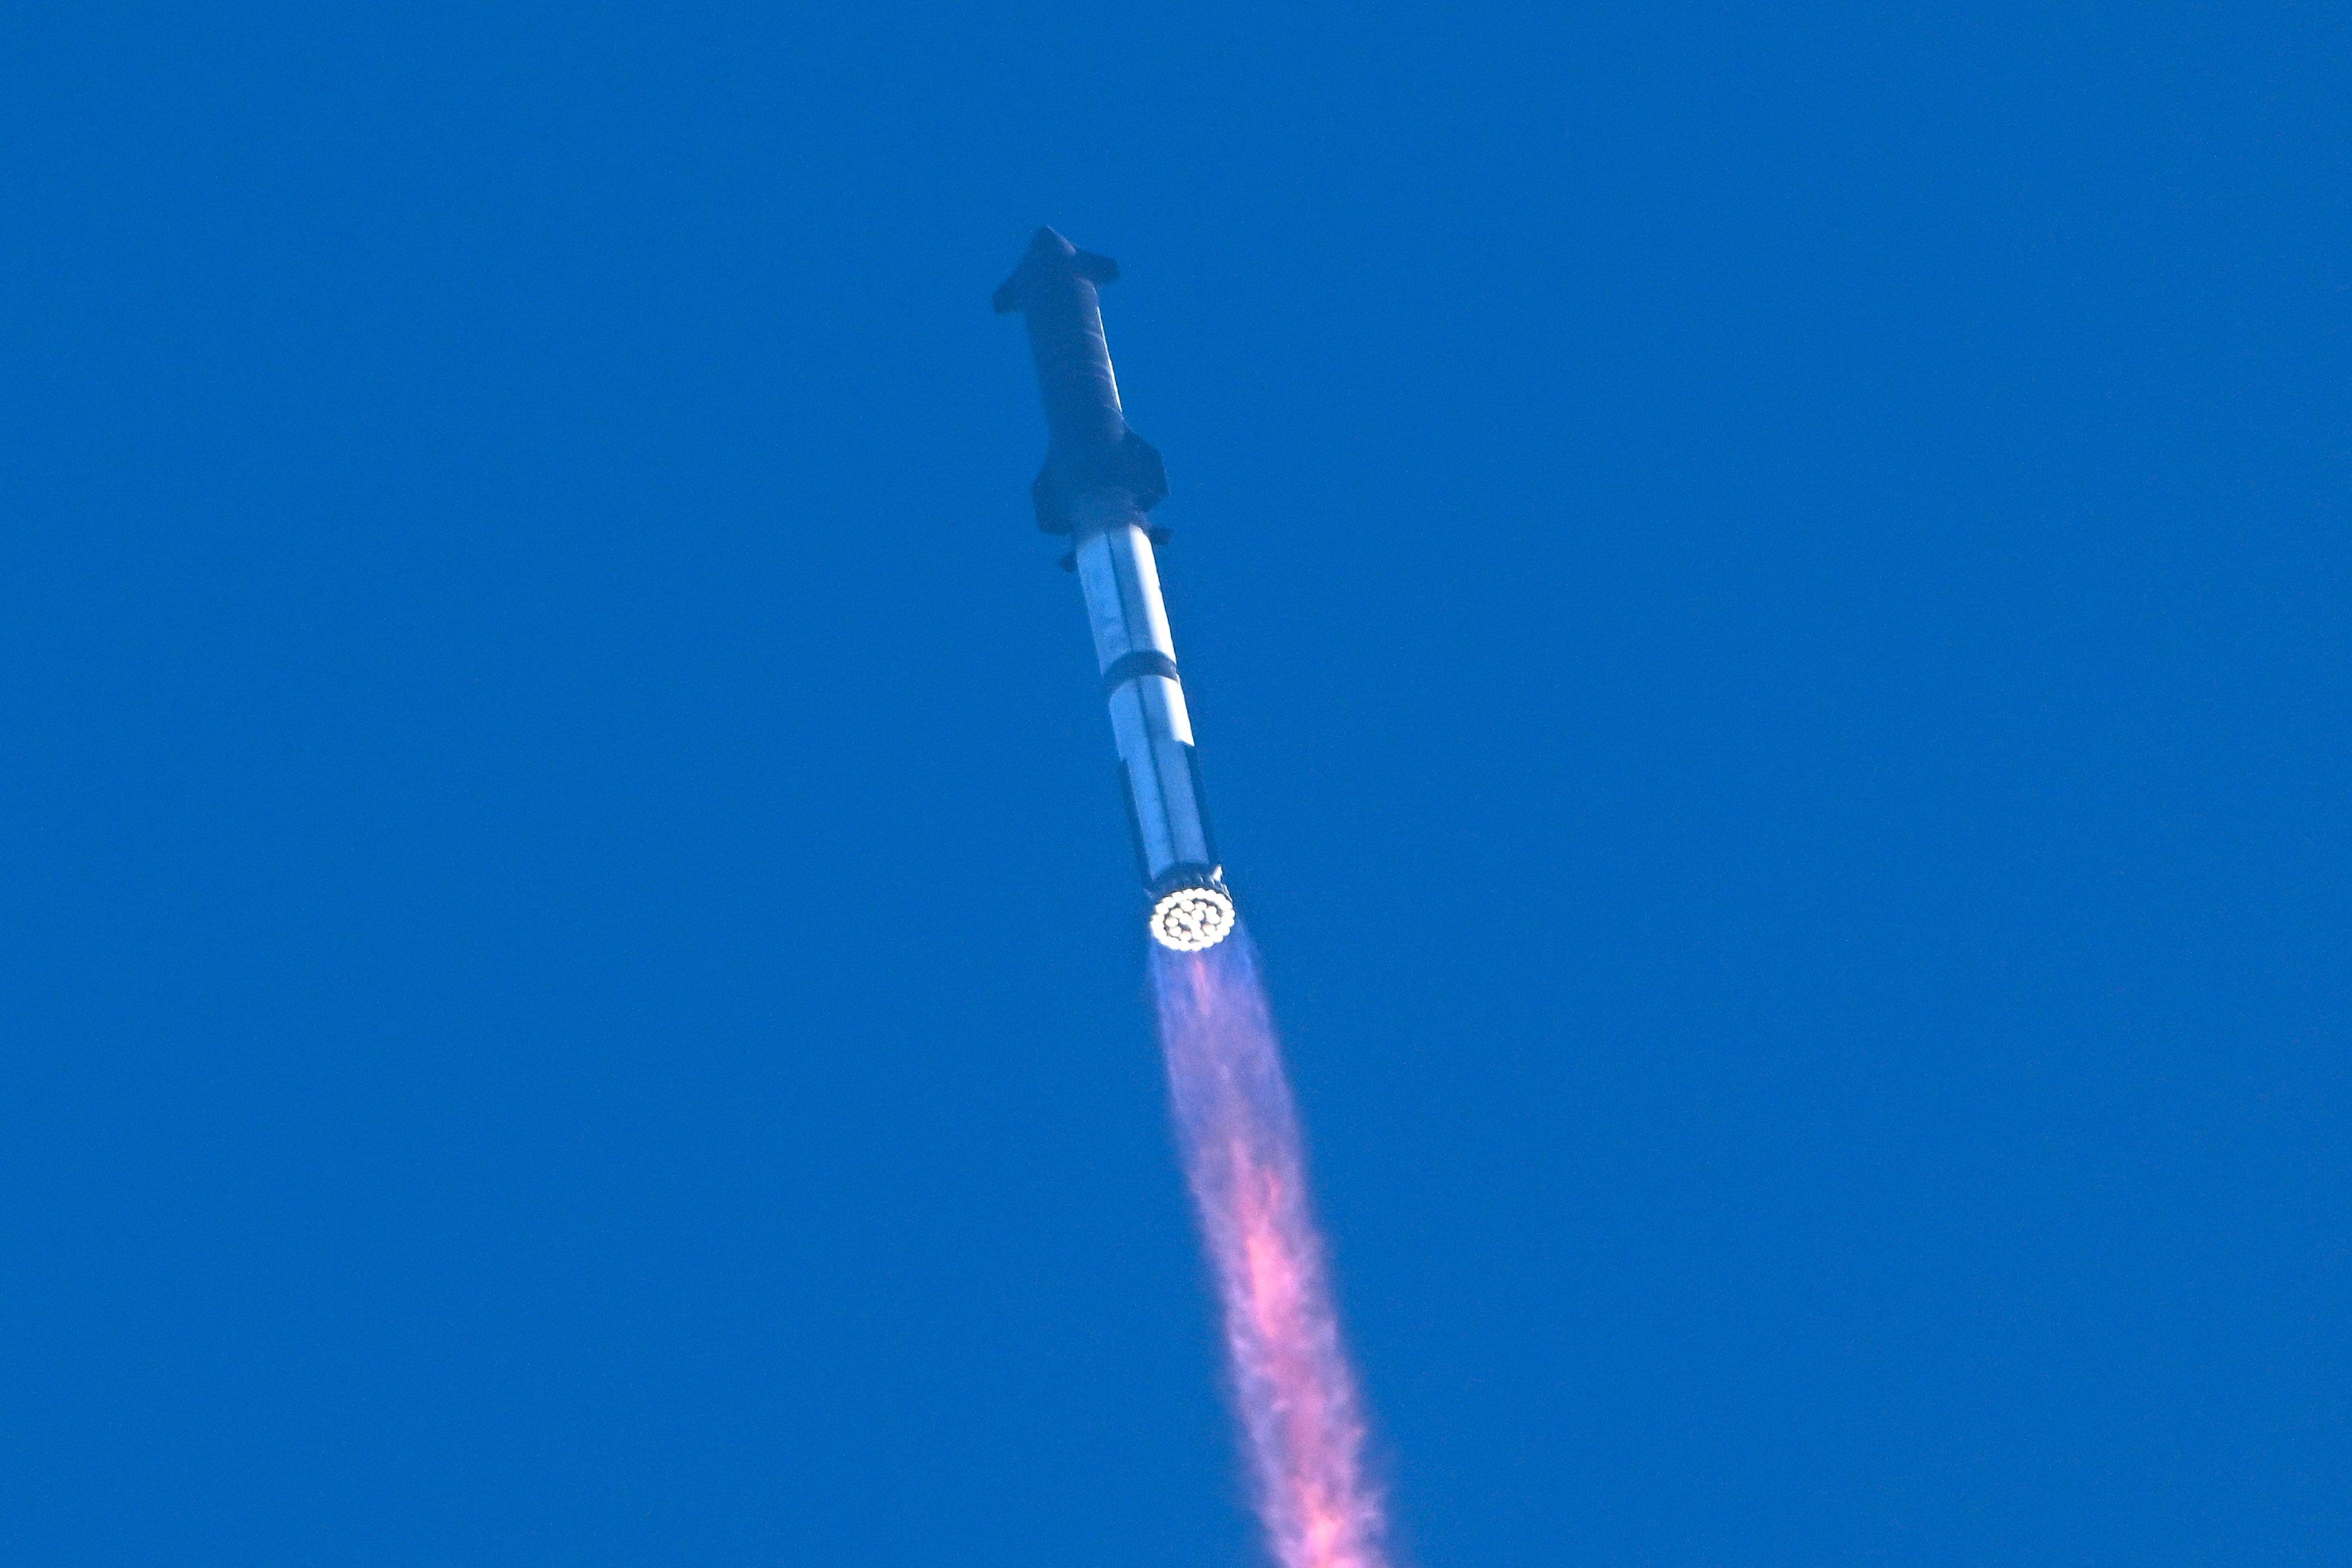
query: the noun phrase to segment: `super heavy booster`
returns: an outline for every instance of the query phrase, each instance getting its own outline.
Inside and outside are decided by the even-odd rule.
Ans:
[[[1049,430],[1049,451],[1033,489],[1038,525],[1048,532],[1073,536],[1071,561],[1083,589],[1109,713],[1139,867],[1152,901],[1151,934],[1165,946],[1191,952],[1214,945],[1231,931],[1235,917],[1209,825],[1192,731],[1156,567],[1153,541],[1166,539],[1146,515],[1168,490],[1161,458],[1124,420],[1099,310],[1097,286],[1118,278],[1115,262],[1076,248],[1052,228],[1041,228],[1015,272],[992,296],[997,313],[1021,312],[1024,317]]]

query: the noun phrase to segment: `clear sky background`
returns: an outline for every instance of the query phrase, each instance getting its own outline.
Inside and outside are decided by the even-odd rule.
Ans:
[[[1125,263],[1105,302],[1132,420],[1169,458],[1167,582],[1233,879],[1266,952],[1410,1561],[1444,1565],[2307,1563],[2348,1554],[2347,948],[2352,31],[2341,5],[929,7],[880,5],[66,6],[11,12],[0,95],[0,1556],[20,1564],[1235,1566],[1253,1561],[1142,994],[1139,910],[1076,591],[1027,509],[1044,435],[1020,331],[987,300],[1040,222]]]

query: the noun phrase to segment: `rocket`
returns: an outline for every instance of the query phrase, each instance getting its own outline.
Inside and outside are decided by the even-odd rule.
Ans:
[[[1072,541],[1064,564],[1076,572],[1086,603],[1140,874],[1152,905],[1148,928],[1159,943],[1182,952],[1210,948],[1228,935],[1236,919],[1215,846],[1153,550],[1168,534],[1150,522],[1149,512],[1168,492],[1160,453],[1126,424],[1102,324],[1097,289],[1118,277],[1114,261],[1076,248],[1051,227],[1039,229],[1018,268],[992,297],[997,314],[1021,313],[1024,319],[1049,432],[1048,453],[1032,490],[1039,527]]]

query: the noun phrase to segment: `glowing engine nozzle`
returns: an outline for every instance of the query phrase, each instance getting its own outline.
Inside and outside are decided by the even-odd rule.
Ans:
[[[1156,901],[1148,923],[1152,936],[1160,945],[1179,952],[1199,952],[1216,945],[1230,934],[1235,924],[1235,907],[1230,895],[1222,889],[1209,886],[1188,886],[1170,891]]]

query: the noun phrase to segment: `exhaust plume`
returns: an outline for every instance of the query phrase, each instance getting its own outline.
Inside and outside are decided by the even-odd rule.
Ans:
[[[1280,1568],[1387,1568],[1381,1500],[1364,1472],[1365,1417],[1340,1339],[1323,1246],[1309,1208],[1298,1126],[1253,945],[1238,929],[1229,940],[1202,952],[1152,948],[1152,975],[1176,1130],[1219,1293],[1232,1386],[1257,1509]]]

